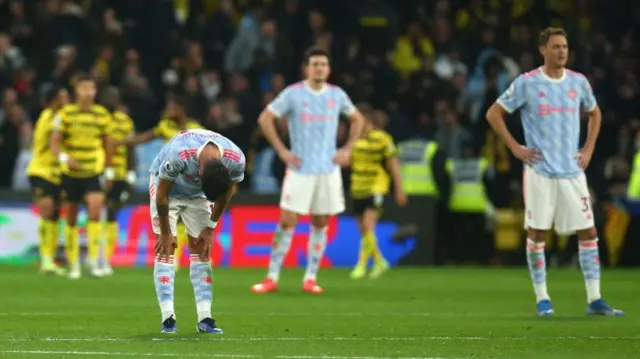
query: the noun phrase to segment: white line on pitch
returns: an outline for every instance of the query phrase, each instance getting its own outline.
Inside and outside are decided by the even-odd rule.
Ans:
[[[170,338],[168,337],[143,339],[135,338],[57,338],[53,337],[37,338],[0,338],[0,342],[141,342],[150,341],[161,342],[184,341],[188,342],[203,341],[221,341],[240,342],[263,341],[479,341],[502,340],[512,341],[525,340],[640,340],[640,336],[590,336],[586,337],[570,336],[549,337],[527,336],[486,337],[476,336],[436,336],[414,337],[373,337],[369,338],[365,337],[236,337],[216,336],[205,338],[186,337]]]
[[[150,356],[173,357],[205,357],[228,358],[263,358],[263,356],[245,354],[219,354],[209,353],[205,354],[191,353],[151,353],[129,352],[115,352],[93,351],[65,351],[43,350],[9,350],[1,352],[7,354],[24,354],[47,355],[73,355],[96,356]],[[280,359],[446,359],[438,357],[385,357],[357,356],[309,355],[278,355],[272,357]]]
[[[523,315],[509,314],[477,313],[419,312],[337,312],[333,313],[329,312],[216,312],[215,315],[234,316],[287,316],[294,317],[298,316],[302,317],[311,316],[349,317],[359,317],[404,316],[445,317],[486,317],[509,318],[521,317]],[[30,317],[43,316],[63,317],[83,315],[85,316],[98,315],[113,315],[112,313],[102,312],[75,312],[73,313],[61,311],[62,312],[0,312],[0,316]],[[533,315],[531,318],[535,318]]]

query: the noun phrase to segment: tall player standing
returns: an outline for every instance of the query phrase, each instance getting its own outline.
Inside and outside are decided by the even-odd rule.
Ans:
[[[234,143],[221,135],[207,130],[186,130],[181,132],[165,144],[152,163],[150,170],[151,176],[149,188],[150,194],[150,207],[153,230],[157,237],[156,248],[156,259],[154,265],[154,281],[162,318],[162,333],[176,333],[176,324],[174,306],[174,282],[175,278],[174,257],[176,245],[176,229],[178,218],[181,218],[186,228],[190,253],[190,279],[193,286],[198,318],[197,331],[207,333],[223,333],[216,325],[211,313],[212,299],[212,274],[210,256],[213,233],[219,219],[235,192],[236,184],[243,180],[246,160],[243,153]]]
[[[289,166],[282,188],[280,205],[281,213],[279,224],[274,239],[267,277],[263,282],[252,287],[252,291],[258,293],[267,293],[277,291],[279,275],[285,257],[288,253],[299,216],[311,213],[311,231],[308,244],[308,262],[303,281],[303,291],[315,294],[322,293],[322,288],[316,284],[317,273],[327,242],[326,231],[329,217],[344,211],[345,203],[340,166],[348,165],[351,150],[362,131],[364,118],[354,106],[346,93],[341,88],[326,83],[330,73],[329,55],[324,50],[313,48],[305,52],[306,80],[287,87],[278,96],[260,115],[259,122],[266,137],[280,157]],[[339,150],[335,146],[340,113],[347,115],[351,122],[348,143]],[[278,136],[275,124],[275,118],[287,117],[291,141],[291,150],[287,149]]]
[[[554,314],[546,284],[546,268],[544,250],[547,233],[554,226],[559,235],[577,232],[579,242],[579,263],[585,279],[587,295],[587,314],[594,315],[619,316],[624,312],[611,308],[600,296],[600,265],[597,234],[594,224],[589,192],[584,171],[591,159],[601,125],[601,113],[590,85],[584,75],[565,68],[569,53],[566,32],[560,28],[548,28],[540,34],[539,49],[544,59],[544,66],[519,76],[487,112],[487,119],[495,131],[500,134],[514,155],[525,163],[523,184],[526,212],[525,227],[528,232],[527,247],[527,259],[536,297],[538,315],[547,316]],[[525,134],[526,147],[518,144],[505,126],[504,115],[519,110]],[[579,150],[580,123],[581,109],[588,113],[588,134],[584,146]]]

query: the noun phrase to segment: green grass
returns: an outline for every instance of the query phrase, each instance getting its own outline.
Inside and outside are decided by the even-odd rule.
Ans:
[[[638,358],[640,351],[640,308],[638,271],[609,271],[604,272],[603,290],[609,302],[628,312],[623,318],[592,318],[586,316],[584,286],[580,272],[576,270],[550,271],[549,286],[557,314],[555,318],[538,318],[534,316],[534,298],[526,269],[395,269],[379,280],[351,281],[344,270],[326,270],[321,273],[320,282],[327,291],[321,296],[304,295],[299,292],[302,271],[284,271],[279,294],[256,296],[248,288],[263,277],[264,271],[216,269],[214,273],[214,316],[226,333],[220,336],[208,336],[195,333],[196,314],[187,270],[181,270],[177,276],[176,305],[179,334],[171,336],[159,334],[159,315],[150,269],[120,269],[114,277],[98,280],[87,278],[74,282],[63,278],[38,276],[34,269],[2,266],[0,274],[0,358],[140,358],[151,357],[204,358],[359,359],[370,358],[564,358]]]

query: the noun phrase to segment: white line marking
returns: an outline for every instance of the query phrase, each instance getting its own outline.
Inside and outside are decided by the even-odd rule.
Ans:
[[[92,351],[57,351],[35,350],[8,350],[1,353],[10,354],[25,354],[48,355],[74,355],[97,356],[153,356],[176,357],[205,357],[238,358],[263,358],[263,356],[254,355],[232,354],[219,354],[209,353],[205,354],[191,353],[149,353],[127,352],[114,352]],[[319,356],[307,355],[278,355],[271,357],[281,359],[444,359],[446,358],[434,357],[382,357],[360,356],[339,356],[323,355]]]
[[[480,341],[503,340],[511,341],[530,340],[626,340],[640,340],[640,336],[588,336],[584,337],[572,336],[545,337],[533,336],[490,337],[468,336],[436,336],[414,337],[302,337],[235,337],[213,336],[208,338],[184,337],[181,338],[157,337],[147,339],[135,338],[58,338],[54,337],[36,338],[0,338],[0,342],[144,342],[148,341],[161,342],[185,341],[186,342],[209,341],[249,342],[256,341]]]
[[[391,316],[395,317],[400,316],[447,317],[485,317],[508,318],[516,318],[526,316],[526,314],[505,314],[483,313],[459,313],[437,312],[343,312],[338,312],[334,313],[328,312],[236,312],[216,312],[215,315],[234,316],[261,316],[308,317],[318,316],[339,317],[378,317]],[[62,312],[0,312],[0,316],[17,317],[30,317],[45,316],[60,317],[102,315],[113,315],[112,313],[104,312],[76,312],[72,313],[60,311]],[[531,315],[532,320],[538,317]]]

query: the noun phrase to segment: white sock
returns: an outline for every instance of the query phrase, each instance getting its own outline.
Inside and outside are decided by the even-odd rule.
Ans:
[[[288,253],[293,237],[293,230],[284,230],[278,227],[274,236],[272,252],[270,258],[267,277],[276,282],[279,280],[279,275],[285,258]]]
[[[327,241],[326,227],[321,229],[312,228],[309,238],[308,245],[308,261],[304,278],[305,281],[309,279],[316,279],[324,252],[326,247]]]
[[[587,295],[587,302],[590,303],[601,298],[600,287],[600,278],[601,268],[598,245],[598,238],[586,241],[579,241],[579,260],[581,269],[583,273]]]
[[[546,265],[544,249],[546,243],[542,242],[537,242],[531,239],[527,239],[526,253],[528,266],[532,280],[537,302],[550,299],[547,291],[546,278]]]
[[[156,258],[154,265],[154,282],[159,305],[163,322],[172,316],[175,318],[174,301],[174,294],[175,272],[173,261],[173,256],[169,256],[168,258]]]
[[[212,299],[213,295],[212,288],[212,271],[211,264],[208,260],[203,262],[196,253],[190,256],[190,278],[194,291],[198,320],[199,322],[206,318],[212,318],[211,310],[212,306]]]

